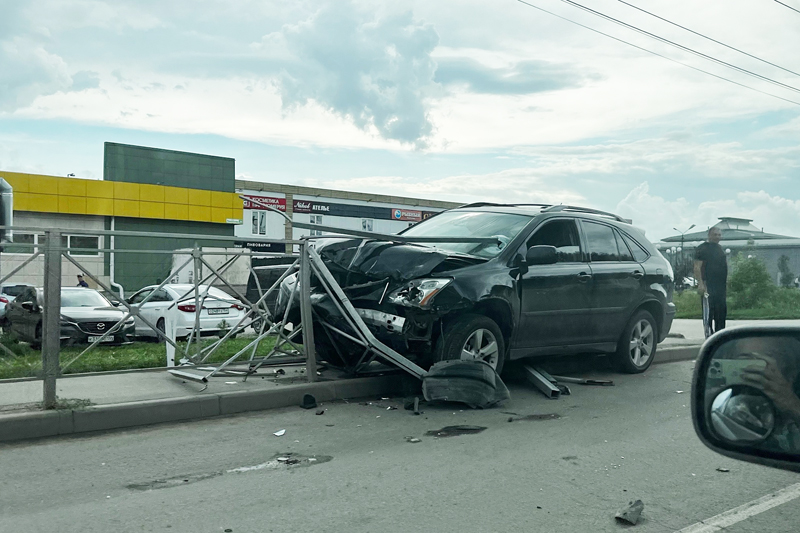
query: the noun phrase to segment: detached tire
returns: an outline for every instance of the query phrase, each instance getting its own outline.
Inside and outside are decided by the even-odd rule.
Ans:
[[[640,310],[633,315],[626,326],[620,339],[615,357],[616,366],[621,372],[633,374],[645,372],[654,360],[657,346],[657,326],[653,317],[648,311]]]
[[[445,326],[443,333],[438,342],[434,355],[434,362],[449,360],[467,360],[482,359],[492,366],[498,374],[502,372],[505,360],[505,347],[502,332],[495,322],[486,316],[474,314],[466,314],[454,320]]]

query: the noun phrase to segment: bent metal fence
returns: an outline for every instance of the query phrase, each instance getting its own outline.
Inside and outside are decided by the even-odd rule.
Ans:
[[[313,322],[319,320],[326,334],[341,335],[364,348],[360,358],[345,369],[353,373],[365,373],[373,362],[387,363],[420,379],[426,372],[416,364],[378,340],[353,306],[314,248],[315,240],[324,236],[307,237],[299,240],[249,239],[258,242],[282,244],[287,250],[298,250],[298,255],[285,255],[286,265],[269,287],[263,287],[252,263],[253,258],[276,255],[244,249],[221,249],[200,246],[197,241],[232,244],[236,237],[97,230],[81,230],[81,234],[110,237],[111,246],[86,249],[70,246],[72,240],[62,238],[62,231],[24,228],[7,229],[42,232],[44,246],[37,247],[29,258],[0,280],[5,281],[43,255],[44,288],[41,303],[41,328],[43,407],[56,407],[56,380],[73,364],[103,344],[113,335],[135,323],[155,334],[165,345],[167,371],[176,377],[206,384],[213,376],[238,376],[245,380],[263,366],[305,362],[307,381],[316,381],[317,371]],[[71,265],[109,295],[114,295],[120,286],[113,281],[114,262],[125,255],[169,254],[172,262],[169,276],[150,284],[152,289],[131,299],[119,298],[120,317],[89,336],[85,347],[61,365],[62,325],[67,318],[62,315],[62,264]],[[293,222],[295,227],[326,232],[328,237],[345,235],[363,239],[384,239],[397,242],[456,242],[497,243],[494,238],[408,237],[380,234]],[[219,329],[219,338],[210,343],[200,341],[204,332],[202,312],[210,301],[231,305],[243,310],[235,324]],[[327,293],[349,327],[349,334],[315,317],[311,304],[312,275],[318,288]],[[179,239],[195,242],[191,250],[123,249],[113,247],[114,237]],[[172,286],[180,295],[169,299],[162,322],[146,314],[144,306],[188,268],[190,283]],[[275,316],[267,303],[281,287],[284,279],[297,274],[298,282],[292,284],[283,315]],[[111,280],[89,267],[81,253],[111,254]],[[256,286],[255,292],[244,290],[241,283],[233,283],[231,273],[244,271]],[[232,350],[229,342],[249,329],[243,341]],[[290,311],[299,307],[300,320],[290,318]],[[194,313],[193,323],[186,325],[185,313]],[[223,289],[228,295],[211,294],[213,288]],[[178,341],[177,331],[182,331],[185,341]]]
[[[308,357],[304,347],[314,345],[297,341],[303,333],[302,324],[289,324],[285,317],[273,318],[266,303],[286,277],[300,270],[299,256],[285,256],[285,269],[270,287],[261,287],[253,266],[252,258],[275,257],[275,254],[233,248],[235,237],[94,230],[80,230],[84,236],[110,237],[96,242],[110,242],[112,247],[78,248],[58,230],[9,227],[14,232],[40,235],[30,247],[31,254],[0,278],[0,282],[18,279],[24,273],[26,281],[37,268],[44,274],[32,285],[43,286],[30,310],[40,325],[28,342],[41,346],[41,372],[36,376],[43,380],[43,406],[50,409],[56,405],[56,380],[78,361],[104,345],[122,332],[147,330],[164,343],[166,355],[162,366],[173,367],[176,376],[203,382],[216,375],[239,375],[244,379],[264,365],[308,361],[307,377],[311,382],[316,378],[315,357]],[[86,280],[109,297],[118,299],[114,320],[73,322],[62,312],[63,267],[82,274]],[[118,264],[132,257],[152,254],[164,256],[170,265],[169,275],[152,273],[152,290],[144,291],[136,301],[124,298],[113,278],[114,259]],[[147,249],[113,248],[114,237],[177,239],[195,243],[187,255],[185,251]],[[234,323],[226,324],[225,315],[213,315],[212,320],[221,319],[218,337],[212,343],[201,339],[210,327],[207,304],[238,309]],[[164,317],[159,321],[143,311],[169,283],[179,294],[162,306]],[[62,344],[71,343],[70,326],[86,341],[77,352],[63,359]],[[304,247],[304,242],[258,238],[249,240],[267,243],[280,243],[291,251],[295,246]],[[257,285],[256,297],[244,295],[247,278]],[[97,257],[104,261],[106,253],[111,256],[111,267],[97,269]],[[188,270],[189,284],[170,284]],[[249,330],[233,349],[228,344],[245,330]],[[196,242],[201,241],[231,248],[200,247]],[[195,314],[191,323],[186,324],[189,312]],[[7,264],[8,254],[2,253],[2,258]],[[111,270],[111,276],[97,273]],[[88,263],[87,255],[92,256],[93,265]],[[25,245],[14,243],[15,249]],[[0,349],[9,350],[0,342]],[[15,356],[9,351],[6,358]]]

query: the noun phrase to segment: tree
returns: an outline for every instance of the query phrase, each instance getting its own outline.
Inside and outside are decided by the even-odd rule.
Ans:
[[[786,255],[781,255],[778,261],[779,279],[780,285],[783,287],[791,287],[794,285],[795,275],[789,268],[789,257]]]
[[[733,308],[748,309],[756,308],[773,294],[776,288],[764,262],[759,257],[737,255],[733,262],[733,269],[728,281],[731,304]]]

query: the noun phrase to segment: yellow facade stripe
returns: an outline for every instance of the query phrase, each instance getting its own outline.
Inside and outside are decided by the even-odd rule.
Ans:
[[[232,193],[156,185],[104,181],[0,171],[0,176],[10,184],[14,191],[15,210],[21,211],[118,216],[138,218],[226,223],[229,218],[243,219],[242,202],[237,193]]]

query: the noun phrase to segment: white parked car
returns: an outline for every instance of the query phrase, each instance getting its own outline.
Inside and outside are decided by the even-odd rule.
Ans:
[[[159,286],[155,285],[141,289],[128,299],[128,303],[139,308],[139,314],[157,327],[161,332],[165,331],[167,313],[175,310],[176,324],[176,338],[186,338],[194,328],[196,315],[194,284],[166,284],[162,289],[158,290],[143,304],[141,303]],[[234,327],[245,314],[245,309],[242,302],[219,289],[202,284],[199,291],[201,296],[209,289],[201,309],[200,320],[201,334],[217,334],[220,330],[220,324],[224,321],[228,329]],[[158,333],[145,323],[140,317],[136,317],[136,336],[158,337]]]

